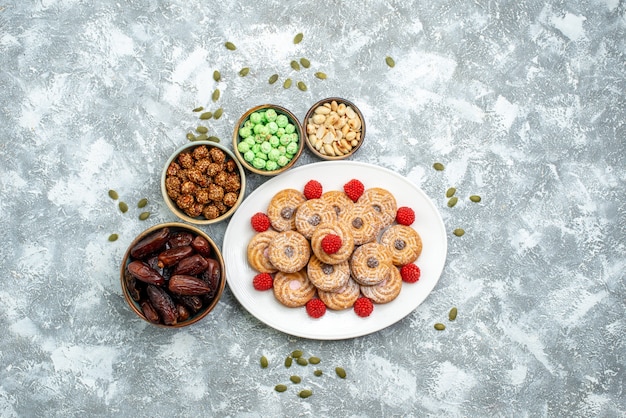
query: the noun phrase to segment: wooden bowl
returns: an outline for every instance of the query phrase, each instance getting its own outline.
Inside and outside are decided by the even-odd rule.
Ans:
[[[234,153],[241,164],[249,171],[263,176],[273,176],[284,172],[293,166],[301,155],[304,145],[302,127],[296,116],[286,108],[271,104],[264,104],[252,108],[240,117],[235,127],[233,135],[233,145]],[[257,165],[255,160],[258,156],[258,151],[255,151],[255,144],[266,157],[265,162],[271,167]],[[278,117],[269,121],[264,116],[268,110],[273,110]],[[268,131],[252,132],[254,126],[264,125],[268,127]],[[281,116],[286,117],[289,128],[283,127],[278,121]],[[287,141],[285,134],[292,136],[294,133],[297,137],[297,142]],[[274,122],[275,126],[271,126],[270,122]],[[285,131],[294,131],[292,132],[282,132],[281,129]],[[288,160],[281,159],[281,155]]]
[[[366,127],[364,118],[359,108],[353,103],[346,99],[335,97],[330,97],[319,101],[310,108],[304,119],[303,125],[304,141],[312,153],[324,160],[340,160],[348,158],[360,148],[365,138]]]

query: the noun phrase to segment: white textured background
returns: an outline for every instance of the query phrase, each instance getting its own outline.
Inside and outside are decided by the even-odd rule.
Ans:
[[[0,323],[0,417],[139,416],[220,416],[243,417],[290,416],[385,417],[392,416],[623,417],[626,413],[625,275],[626,267],[626,6],[623,0],[415,1],[204,2],[197,0],[132,0],[115,2],[80,0],[0,1]],[[137,319],[124,302],[119,288],[118,265],[132,237],[152,224],[175,220],[161,200],[158,180],[164,162],[197,123],[194,106],[224,107],[224,117],[210,123],[210,130],[228,144],[235,121],[250,107],[267,102],[283,105],[302,117],[313,102],[328,96],[345,96],[361,107],[367,122],[367,141],[354,160],[377,164],[405,175],[435,201],[450,232],[448,258],[441,280],[424,304],[399,323],[373,335],[345,341],[303,341],[267,328],[244,310],[227,289],[216,311],[197,325],[177,331],[160,330]],[[296,348],[322,358],[326,375],[306,382],[316,393],[307,400],[272,390],[296,371],[282,368],[283,357]],[[458,319],[443,332],[432,330],[454,304],[459,310]],[[122,215],[106,192],[115,188],[132,209]],[[147,196],[152,217],[141,223],[134,203]],[[280,87],[286,76],[308,83],[308,92]],[[304,56],[313,63],[309,70],[293,72],[288,61]],[[461,203],[448,209],[444,192],[455,185]],[[205,228],[220,244],[227,224]],[[349,378],[340,381],[331,372],[335,364],[346,368]],[[210,95],[217,86],[223,93],[218,105],[211,103]],[[257,367],[261,354],[274,363],[268,370]],[[318,161],[306,150],[298,165]],[[250,175],[248,192],[265,180]],[[461,239],[450,234],[458,226],[468,231]],[[271,87],[266,80],[277,72],[282,80]],[[479,205],[466,200],[471,193],[484,197]],[[447,165],[442,173],[430,168],[436,160]],[[244,65],[252,68],[248,78],[236,75]],[[316,70],[329,74],[324,82],[312,77]],[[211,77],[216,68],[224,75],[219,85]],[[305,33],[301,45],[291,43],[297,32]],[[384,64],[387,54],[397,61],[394,69]],[[235,42],[238,51],[225,50],[224,41]],[[116,243],[106,241],[113,231],[121,235]]]

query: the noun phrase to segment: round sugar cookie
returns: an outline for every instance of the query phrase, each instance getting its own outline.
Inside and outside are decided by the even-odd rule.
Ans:
[[[311,248],[314,254],[323,262],[329,264],[337,264],[348,260],[354,249],[354,240],[350,231],[347,226],[337,221],[327,223],[318,225],[311,238]],[[338,251],[332,254],[329,254],[324,251],[321,243],[324,237],[330,234],[337,235],[341,240],[342,244]]]
[[[275,194],[270,201],[267,212],[271,224],[274,229],[279,232],[296,229],[295,224],[296,213],[299,206],[307,200],[303,193],[295,189],[283,189]]]
[[[336,214],[330,205],[325,201],[321,199],[310,199],[300,205],[296,212],[295,224],[296,230],[306,237],[309,240],[319,224],[330,222],[336,219]]]
[[[308,241],[303,235],[296,231],[289,230],[277,233],[270,242],[268,248],[268,256],[269,260],[276,269],[283,272],[291,273],[299,271],[305,267],[310,257],[310,246]]]
[[[382,221],[372,206],[364,204],[353,204],[352,207],[343,212],[339,217],[339,221],[347,226],[350,230],[353,236],[355,245],[361,245],[375,240],[383,225]]]
[[[307,272],[309,279],[315,286],[319,290],[331,292],[337,291],[346,284],[350,276],[350,270],[348,260],[334,265],[325,263],[320,260],[313,254],[310,259],[307,265]]]
[[[345,192],[337,190],[332,190],[330,191],[324,192],[320,198],[330,204],[333,209],[338,217],[340,216],[355,203],[347,196]]]
[[[402,287],[402,278],[399,269],[396,267],[391,267],[387,276],[382,282],[376,285],[366,286],[361,285],[360,289],[364,296],[368,297],[370,299],[375,303],[382,304],[390,302],[397,298],[401,291]]]
[[[352,276],[358,284],[368,286],[375,285],[381,282],[387,277],[389,268],[393,267],[391,254],[385,246],[376,242],[371,242],[363,245],[356,248],[350,259],[350,265]]]
[[[411,227],[399,224],[397,224],[390,227],[383,232],[380,239],[380,243],[386,247],[390,252],[392,256],[392,263],[397,266],[400,266],[414,262],[420,256],[422,249],[422,243],[420,235]]]
[[[272,273],[277,271],[276,267],[270,262],[268,250],[269,244],[277,234],[279,233],[273,230],[269,230],[255,234],[248,243],[247,250],[247,259],[250,266],[255,270],[261,273]]]
[[[365,190],[364,192],[357,201],[358,204],[364,204],[369,205],[377,212],[381,219],[384,227],[392,224],[395,220],[397,209],[397,204],[394,195],[386,189],[378,187],[374,187]]]
[[[313,298],[316,292],[316,288],[309,280],[305,271],[301,270],[293,273],[277,272],[274,277],[273,286],[274,295],[280,303],[288,307],[300,307],[305,305],[309,300]]]
[[[318,290],[318,295],[328,308],[334,310],[344,310],[352,307],[360,295],[360,286],[350,277],[346,284],[342,288],[335,292],[327,292]]]

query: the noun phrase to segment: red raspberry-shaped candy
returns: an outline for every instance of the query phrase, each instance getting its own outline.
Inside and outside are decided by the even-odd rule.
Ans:
[[[272,276],[268,273],[258,273],[253,279],[253,286],[256,290],[261,291],[270,290],[273,286],[273,280]]]
[[[414,283],[418,281],[420,277],[421,273],[420,269],[417,265],[413,264],[408,264],[401,267],[400,271],[401,275],[403,281],[409,283]]]
[[[326,313],[326,306],[322,300],[317,298],[313,298],[306,303],[306,310],[309,316],[315,318],[319,318]]]
[[[307,199],[311,199],[320,198],[323,192],[323,189],[321,183],[315,180],[310,180],[305,184],[304,188],[303,193]]]
[[[356,202],[361,195],[363,194],[364,190],[364,186],[362,182],[356,179],[352,179],[343,186],[345,194],[353,201]]]
[[[253,229],[258,232],[263,232],[269,229],[270,225],[271,225],[269,217],[265,213],[257,212],[251,218],[251,224]]]
[[[368,317],[373,311],[374,307],[372,302],[369,298],[365,297],[359,297],[355,302],[353,307],[356,314],[361,317]]]
[[[396,223],[407,226],[411,225],[415,220],[415,212],[409,207],[404,206],[397,209],[396,215]]]
[[[337,235],[333,234],[327,234],[321,241],[321,246],[323,251],[328,254],[333,254],[337,252],[341,248],[342,242],[341,238]]]

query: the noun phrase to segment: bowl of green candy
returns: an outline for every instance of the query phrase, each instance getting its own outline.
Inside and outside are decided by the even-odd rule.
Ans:
[[[233,135],[233,147],[235,155],[244,167],[251,172],[267,176],[273,176],[281,173],[293,166],[302,153],[304,142],[301,125],[296,116],[286,108],[271,104],[264,104],[252,108],[242,115],[235,127]]]

